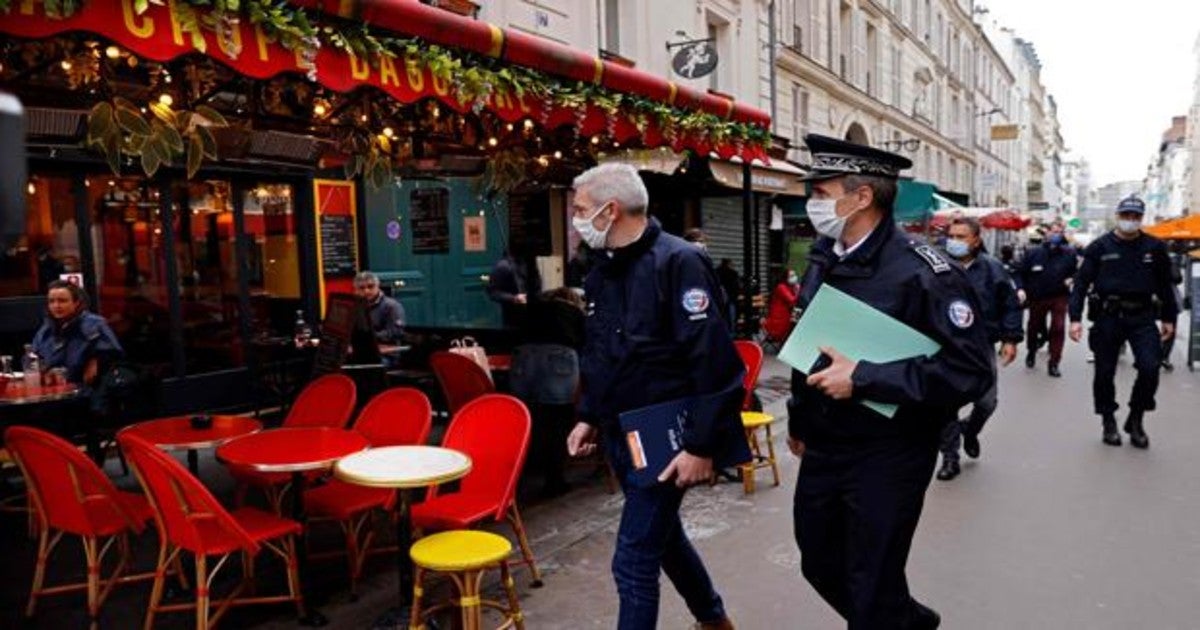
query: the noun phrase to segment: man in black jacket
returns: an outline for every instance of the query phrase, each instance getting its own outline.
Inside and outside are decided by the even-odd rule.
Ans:
[[[1052,377],[1061,377],[1059,368],[1064,343],[1065,325],[1070,282],[1077,269],[1077,252],[1066,242],[1062,224],[1053,224],[1042,245],[1026,253],[1016,278],[1020,301],[1029,303],[1028,350],[1026,365],[1030,368],[1035,367],[1037,352],[1044,339],[1049,341],[1049,353],[1048,374]],[[1048,334],[1046,323],[1047,314],[1051,318]]]
[[[1000,343],[999,357],[1001,366],[1010,365],[1017,355],[1017,346],[1023,338],[1021,310],[1013,281],[1001,261],[983,251],[980,223],[973,218],[957,218],[950,224],[946,246],[947,253],[963,266],[980,302],[981,315],[987,330],[988,340],[993,344]],[[998,388],[995,382],[985,395],[973,403],[971,412],[966,422],[954,421],[947,424],[943,432],[941,448],[944,461],[936,476],[939,480],[948,481],[960,474],[959,455],[960,439],[967,456],[978,458],[980,454],[978,436],[986,422],[994,412],[998,403]]]
[[[940,432],[962,406],[979,399],[994,383],[991,348],[975,294],[963,270],[926,245],[913,241],[897,228],[891,212],[899,171],[912,165],[902,156],[810,133],[805,140],[814,160],[809,179],[814,183],[806,212],[821,237],[811,251],[798,305],[805,309],[823,283],[830,285],[931,337],[942,347],[936,354],[885,363],[852,360],[832,348],[823,348],[825,367],[792,374],[788,445],[794,454],[803,454],[795,496],[794,521],[803,575],[822,597],[848,621],[850,630],[932,630],[940,625],[940,616],[911,597],[905,575],[908,552],[937,459]],[[886,418],[862,404],[865,399],[899,406],[893,418]]]

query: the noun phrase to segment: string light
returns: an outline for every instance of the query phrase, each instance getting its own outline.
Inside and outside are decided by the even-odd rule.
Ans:
[[[366,123],[368,121],[368,117],[365,113],[360,116],[360,122]]]
[[[524,122],[524,129],[528,131],[532,130],[534,126],[533,120],[527,119]]]
[[[90,180],[89,178],[85,178],[84,183],[85,187],[90,187]]]
[[[591,144],[596,145],[600,144],[600,139],[598,135],[594,135],[591,139]]]
[[[165,106],[169,106],[173,105],[173,98],[169,93],[164,93],[159,96],[158,101],[161,104]]]
[[[498,144],[498,139],[495,137],[490,137],[487,142],[490,147],[496,147]]]
[[[27,191],[29,195],[34,195],[37,191],[36,186],[32,179],[27,183]]]
[[[553,155],[555,159],[562,159],[563,155],[561,150],[556,150]]]
[[[314,106],[313,110],[315,115],[319,117],[324,117],[327,113],[327,108],[323,102],[317,102]]]
[[[120,50],[118,47],[109,45],[105,50],[105,55],[110,59],[114,60],[120,58]]]
[[[386,137],[390,139],[394,136],[394,130],[390,127],[386,127],[382,130],[382,134]]]
[[[514,131],[514,127],[512,123],[508,123],[506,126],[506,130],[510,132]]]
[[[60,64],[61,68],[65,71],[71,70],[72,66],[72,61],[64,59]]]

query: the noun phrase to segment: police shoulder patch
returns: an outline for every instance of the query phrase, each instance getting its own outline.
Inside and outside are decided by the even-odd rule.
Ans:
[[[948,310],[948,316],[952,324],[961,329],[966,329],[971,327],[975,320],[975,315],[973,309],[966,300],[958,299],[950,303]]]
[[[697,314],[704,313],[708,308],[711,302],[711,298],[706,290],[697,287],[688,289],[682,294],[681,304],[685,311],[692,314]]]
[[[938,274],[951,271],[951,264],[929,245],[911,242],[910,246],[913,251],[929,265],[933,272]]]

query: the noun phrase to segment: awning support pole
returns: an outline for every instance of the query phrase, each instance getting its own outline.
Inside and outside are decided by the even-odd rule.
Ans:
[[[743,236],[742,303],[743,323],[743,335],[748,338],[753,336],[754,326],[757,320],[752,310],[752,288],[751,278],[753,271],[753,198],[751,170],[751,166],[748,160],[743,160],[742,165]]]

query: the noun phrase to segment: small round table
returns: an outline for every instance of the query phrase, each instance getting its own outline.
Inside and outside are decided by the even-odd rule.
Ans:
[[[262,423],[255,419],[241,416],[213,415],[210,428],[198,429],[192,427],[190,416],[173,417],[140,422],[122,430],[143,438],[165,451],[186,450],[189,469],[193,475],[198,475],[198,461],[197,450],[207,448],[215,448],[234,439],[261,431]]]
[[[217,448],[216,457],[228,465],[240,466],[264,473],[288,473],[292,474],[293,503],[292,518],[305,525],[305,515],[303,501],[306,472],[328,469],[341,458],[368,449],[369,441],[356,431],[323,427],[297,427],[266,430],[234,439]],[[296,550],[302,591],[306,590],[307,541],[303,539],[308,533],[304,525]],[[309,596],[305,593],[305,614],[301,620],[304,625],[319,626],[329,623],[320,612],[308,606]]]
[[[472,461],[469,456],[456,450],[430,446],[392,446],[372,449],[342,458],[334,467],[334,476],[345,482],[370,487],[395,488],[398,494],[396,535],[399,549],[398,556],[400,603],[402,608],[411,603],[413,568],[409,552],[412,545],[412,529],[410,508],[412,490],[437,485],[462,478],[471,471]]]

